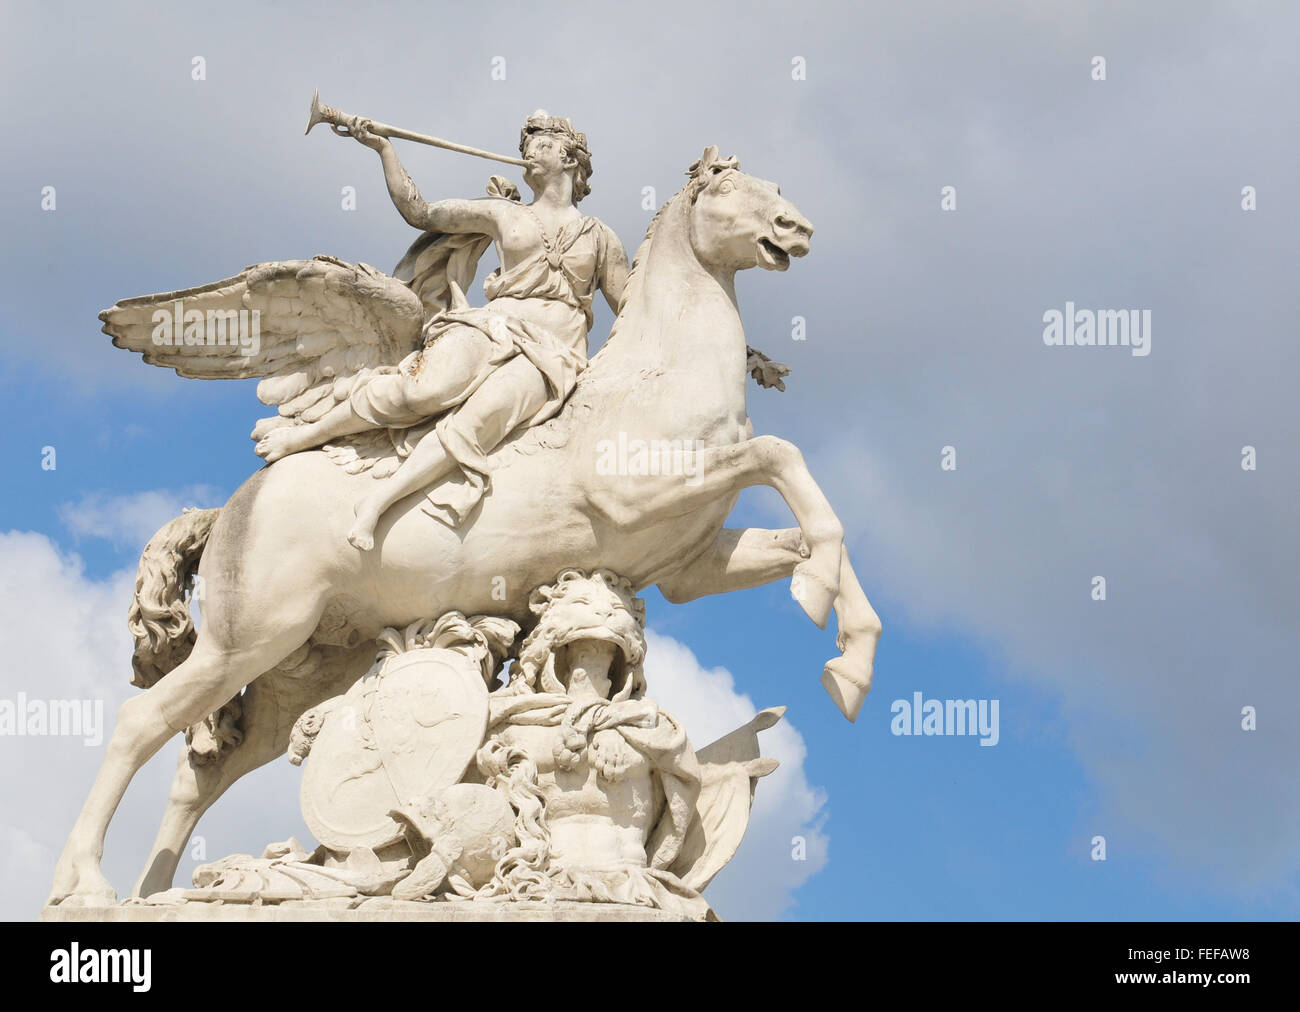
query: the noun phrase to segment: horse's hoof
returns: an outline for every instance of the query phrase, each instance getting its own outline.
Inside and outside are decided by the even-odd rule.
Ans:
[[[366,532],[353,530],[348,536],[347,539],[349,543],[360,551],[365,552],[372,551],[374,544],[374,539],[372,534]]]
[[[825,628],[830,616],[834,602],[838,594],[838,588],[830,585],[814,571],[802,564],[794,569],[790,588],[792,596],[814,623],[820,628]]]
[[[837,657],[827,662],[820,680],[822,685],[845,717],[851,722],[856,721],[871,686],[871,676],[869,671],[864,681],[847,658]]]
[[[50,902],[47,906],[56,906],[64,908],[99,908],[117,906],[118,898],[115,891],[110,888],[105,891],[77,892],[69,895],[59,900]]]
[[[46,906],[57,906],[82,908],[91,907],[112,906],[117,904],[118,898],[115,891],[99,869],[82,869],[75,873],[73,884],[60,886],[56,878],[56,884],[46,902]]]

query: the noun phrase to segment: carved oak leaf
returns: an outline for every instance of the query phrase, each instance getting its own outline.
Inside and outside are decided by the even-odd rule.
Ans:
[[[782,392],[786,389],[783,378],[790,374],[791,369],[788,365],[773,361],[763,353],[751,347],[747,347],[748,358],[746,368],[762,388],[775,388]]]

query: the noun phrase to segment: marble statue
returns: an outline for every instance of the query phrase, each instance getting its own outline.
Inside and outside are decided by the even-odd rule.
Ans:
[[[237,778],[288,751],[304,761],[304,812],[325,853],[306,853],[293,841],[204,870],[198,890],[238,892],[248,881],[299,899],[325,892],[392,903],[446,897],[481,905],[534,896],[645,906],[703,917],[702,888],[738,845],[744,819],[718,816],[721,790],[732,812],[763,770],[752,726],[696,754],[678,723],[645,698],[637,592],[655,584],[673,604],[789,578],[793,597],[820,628],[835,611],[840,655],[826,663],[821,682],[845,717],[855,721],[870,687],[880,624],[849,563],[840,522],[792,443],[754,434],[746,410],[746,379],[782,389],[788,369],[747,346],[735,294],[735,273],[753,267],[779,272],[809,252],[812,225],[778,189],[710,146],[688,167],[686,185],[659,208],[631,265],[611,228],[578,210],[593,171],[586,136],[541,110],[526,119],[516,160],[329,110],[314,100],[312,118],[378,152],[397,209],[422,233],[392,274],[329,257],[257,264],[222,282],[119,302],[100,316],[115,345],[188,378],[258,378],[257,397],[277,411],[252,431],[263,466],[219,509],[185,511],[145,546],[128,621],[135,639],[133,682],[145,690],[122,705],[101,767],[56,868],[50,904],[99,908],[117,900],[98,865],[111,816],[135,772],[175,733],[187,736],[165,814],[134,895],[169,894],[179,857],[201,815]],[[425,202],[400,164],[389,137],[407,138],[522,166],[532,201],[499,176],[482,199]],[[597,581],[616,596],[624,619],[556,637],[538,595],[575,607],[558,589]],[[775,487],[798,524],[783,531],[724,527],[741,489]],[[349,763],[382,763],[389,794],[359,775],[352,806],[322,802]],[[598,290],[617,314],[606,344],[588,361],[587,340]],[[386,746],[360,742],[332,713],[376,715]],[[477,308],[464,295],[488,246],[500,256]],[[202,599],[200,628],[189,619],[189,596]],[[510,682],[490,691],[505,663]]]
[[[700,892],[730,859],[744,834],[757,781],[778,765],[759,755],[757,731],[775,724],[785,708],[763,711],[756,719],[697,754],[680,723],[646,697],[644,607],[628,581],[612,573],[568,570],[530,596],[536,624],[522,643],[508,684],[496,679],[505,650],[519,631],[515,623],[451,612],[437,621],[381,633],[383,647],[370,671],[352,688],[305,713],[295,725],[290,758],[306,766],[302,792],[303,815],[321,846],[309,853],[293,839],[269,846],[260,858],[237,854],[198,868],[193,889],[174,889],[148,896],[149,905],[324,903],[371,910],[418,902],[595,902],[655,908],[691,920],[716,919]]]

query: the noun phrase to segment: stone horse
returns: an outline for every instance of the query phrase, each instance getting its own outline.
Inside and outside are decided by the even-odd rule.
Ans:
[[[231,705],[243,710],[238,729],[217,756],[202,764],[183,752],[164,819],[136,891],[141,896],[170,887],[180,856],[201,814],[239,777],[284,753],[295,719],[319,701],[345,690],[371,664],[379,631],[448,612],[501,615],[527,625],[529,593],[567,567],[614,570],[640,590],[654,584],[674,604],[792,577],[791,594],[820,628],[836,610],[840,655],[827,663],[821,682],[848,720],[855,720],[870,687],[880,622],[849,566],[841,525],[793,444],[771,436],[755,437],[746,411],[747,349],[734,287],[736,271],[756,266],[781,271],[808,252],[812,226],[775,186],[715,157],[696,164],[690,182],[658,211],[636,256],[616,325],[557,417],[506,442],[493,453],[490,492],[457,530],[431,520],[413,494],[384,515],[373,552],[359,553],[344,539],[368,475],[348,473],[321,450],[292,454],[252,475],[220,510],[190,511],[161,529],[145,551],[132,612],[138,674],[153,667],[145,691],[123,703],[103,763],[57,866],[50,902],[95,905],[117,898],[99,867],[106,829],[132,777],[170,737]],[[699,447],[689,474],[604,474],[600,451],[621,438]],[[791,509],[798,526],[782,530],[728,529],[723,525],[744,487],[773,486]],[[204,589],[197,637],[183,599],[195,564]]]

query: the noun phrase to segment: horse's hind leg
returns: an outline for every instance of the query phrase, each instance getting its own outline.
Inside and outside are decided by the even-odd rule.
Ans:
[[[191,655],[158,683],[122,704],[102,765],[56,867],[49,903],[68,901],[95,905],[116,902],[115,893],[100,869],[106,830],[134,774],[173,736],[214,711],[260,674],[270,669],[308,638],[317,623],[319,608],[310,613],[300,607],[298,616],[275,616],[289,619],[265,628],[278,628],[277,634],[251,647],[221,651],[202,631]]]
[[[165,814],[143,872],[135,887],[134,896],[146,896],[171,888],[180,858],[201,816],[241,777],[286,753],[294,723],[303,712],[327,698],[346,690],[374,656],[374,644],[367,644],[354,651],[341,663],[334,661],[318,669],[319,657],[314,650],[287,672],[283,666],[250,683],[242,698],[244,739],[239,745],[208,763],[197,765],[191,761],[188,746],[182,749]]]
[[[265,675],[249,685],[241,699],[243,740],[234,748],[205,763],[195,763],[188,744],[182,747],[175,776],[169,794],[167,808],[142,874],[133,891],[134,896],[146,896],[171,888],[180,858],[200,817],[242,776],[283,754],[289,734],[277,735],[278,725],[284,720],[273,700],[267,699],[261,682],[274,676]]]
[[[229,775],[228,766],[232,761],[234,752],[200,766],[193,762],[189,746],[185,744],[180,751],[176,773],[169,792],[168,805],[144,869],[133,890],[133,896],[147,896],[170,888],[183,851],[200,817],[221,795],[233,780]],[[246,772],[274,758],[274,750],[260,747],[264,741],[255,735],[247,735],[236,750]]]

